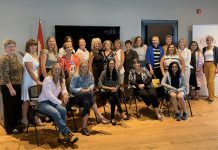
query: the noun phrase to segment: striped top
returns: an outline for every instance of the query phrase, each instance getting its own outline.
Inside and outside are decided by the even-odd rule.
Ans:
[[[154,68],[160,68],[160,49],[157,49],[153,48],[154,54]]]
[[[164,58],[164,70],[168,70],[169,64],[172,62],[178,62],[179,65],[180,63],[179,55],[165,55]]]

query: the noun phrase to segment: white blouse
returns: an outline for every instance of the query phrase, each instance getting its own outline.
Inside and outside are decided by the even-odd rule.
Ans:
[[[38,99],[39,103],[40,102],[48,100],[56,104],[61,105],[62,103],[63,102],[58,99],[58,97],[61,92],[64,96],[64,94],[68,94],[67,90],[66,89],[65,82],[64,80],[64,85],[62,90],[59,80],[57,85],[56,86],[53,80],[53,77],[51,76],[47,76],[44,80],[42,86],[42,91]]]

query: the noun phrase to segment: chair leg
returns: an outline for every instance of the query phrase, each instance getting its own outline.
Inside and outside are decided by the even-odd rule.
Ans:
[[[126,107],[126,102],[124,102],[125,107],[127,116],[129,115],[128,112],[127,105]]]
[[[29,125],[29,120],[28,122],[26,132],[27,133],[28,133]]]
[[[161,100],[161,102],[159,107],[161,110],[164,100]]]
[[[78,132],[77,123],[76,125],[75,117],[72,111],[73,110],[70,110],[71,114],[72,118],[73,116],[73,121],[74,127],[76,132]]]
[[[103,105],[104,113],[105,118],[106,116],[106,112],[105,105]]]
[[[193,116],[191,106],[188,98],[187,100],[189,107],[191,115],[192,118]]]
[[[135,101],[136,113],[137,118],[141,117],[140,116],[138,110],[137,103],[137,99],[135,98],[134,97]]]
[[[35,134],[37,146],[39,146],[39,145],[38,132],[36,126],[37,126],[35,121],[33,121],[35,130]]]
[[[168,115],[170,119],[170,112],[169,107],[170,107],[166,99],[165,101],[167,106],[168,111]]]

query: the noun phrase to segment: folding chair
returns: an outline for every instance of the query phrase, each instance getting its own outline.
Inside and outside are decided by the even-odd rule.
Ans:
[[[43,118],[47,117],[50,118],[52,118],[46,114],[39,112],[36,108],[36,106],[37,100],[42,90],[42,85],[36,85],[34,86],[29,87],[28,91],[30,100],[30,109],[34,110],[33,111],[33,117],[32,122],[35,128],[35,132],[36,142],[39,147],[39,145],[38,132],[36,127],[37,125],[35,121],[34,117],[37,116],[40,118],[44,117]],[[28,121],[28,123],[26,133],[28,133],[29,123]],[[55,129],[57,130],[57,128],[55,125]]]

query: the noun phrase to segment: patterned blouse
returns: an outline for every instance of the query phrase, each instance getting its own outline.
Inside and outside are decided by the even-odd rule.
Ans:
[[[152,83],[151,80],[152,82],[152,77],[149,71],[144,67],[142,67],[141,76],[142,80],[145,85],[146,88],[150,88],[152,87]],[[139,85],[136,83],[136,76],[137,74],[135,69],[131,69],[129,73],[129,87],[132,87],[133,85],[135,86]]]
[[[21,84],[22,82],[23,71],[23,67],[19,62],[17,56],[14,54],[12,58],[7,55],[4,55],[0,60],[0,85],[5,85],[9,83],[14,84]]]

